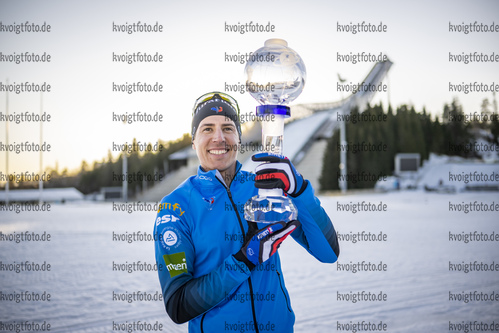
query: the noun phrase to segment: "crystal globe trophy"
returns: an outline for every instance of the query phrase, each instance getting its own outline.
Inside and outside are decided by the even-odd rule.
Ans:
[[[283,155],[283,143],[284,119],[291,116],[290,109],[287,105],[298,97],[302,91],[306,80],[306,68],[300,56],[293,50],[287,46],[287,41],[280,39],[270,39],[265,42],[264,46],[253,53],[251,59],[246,64],[245,70],[246,78],[246,89],[260,104],[256,109],[256,115],[260,118],[262,125],[262,141],[263,151]],[[249,199],[245,205],[244,214],[245,220],[260,223],[272,223],[282,221],[287,222],[297,219],[298,211],[289,197],[283,195],[282,189],[259,189],[258,194]]]

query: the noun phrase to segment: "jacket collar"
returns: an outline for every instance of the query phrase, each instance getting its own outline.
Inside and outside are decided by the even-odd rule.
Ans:
[[[227,185],[221,174],[218,170],[214,170],[204,171],[200,165],[198,168],[197,174],[195,177],[196,181],[203,186],[212,186],[220,184],[220,183],[227,188]],[[242,165],[237,159],[236,161],[236,171],[234,177],[241,171]]]

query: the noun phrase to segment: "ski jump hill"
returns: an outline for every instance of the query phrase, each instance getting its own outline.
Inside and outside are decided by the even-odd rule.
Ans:
[[[319,177],[321,173],[323,156],[327,145],[327,139],[332,136],[334,129],[338,126],[337,113],[344,109],[347,112],[356,105],[361,113],[375,95],[376,91],[368,91],[360,90],[346,98],[336,102],[322,103],[299,104],[291,107],[291,117],[286,120],[284,131],[284,147],[283,154],[291,160],[303,176],[310,181],[314,189],[319,189]],[[199,163],[195,152],[192,148],[188,147],[169,156],[169,161],[181,161],[184,166],[167,174],[164,179],[153,187],[136,196],[136,200],[148,202],[158,202],[164,196],[172,191],[187,178],[197,173]],[[377,86],[385,77],[393,63],[388,60],[375,64],[362,83],[366,86]],[[257,121],[242,129],[243,133],[242,142],[243,147],[248,147],[252,143],[261,142],[261,126]],[[238,159],[243,165],[243,170],[253,171],[257,164],[251,161],[251,156],[257,151],[239,151]]]

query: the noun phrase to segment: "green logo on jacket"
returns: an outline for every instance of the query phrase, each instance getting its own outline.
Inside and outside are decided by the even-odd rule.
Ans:
[[[164,260],[167,268],[169,272],[171,278],[172,278],[183,273],[187,273],[188,272],[187,268],[187,264],[185,256],[185,252],[179,252],[181,253],[176,253],[169,255],[167,254],[163,255]]]

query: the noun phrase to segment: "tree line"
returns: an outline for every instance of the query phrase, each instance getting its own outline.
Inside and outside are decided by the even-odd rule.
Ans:
[[[420,153],[421,160],[428,159],[430,152],[452,156],[461,156],[465,158],[480,158],[475,149],[469,149],[469,143],[481,139],[498,144],[499,126],[497,115],[488,111],[487,105],[482,104],[482,111],[477,115],[465,114],[460,103],[456,99],[443,107],[442,120],[438,117],[432,119],[425,109],[417,113],[413,106],[404,105],[399,106],[394,113],[390,105],[385,113],[382,104],[368,107],[363,113],[359,114],[358,109],[352,109],[349,119],[354,119],[358,116],[362,116],[366,119],[382,119],[382,121],[346,121],[346,144],[340,142],[339,128],[335,130],[332,137],[328,139],[327,149],[323,157],[320,181],[321,190],[339,190],[338,178],[340,174],[340,154],[342,150],[347,150],[347,185],[349,189],[373,188],[379,175],[389,176],[393,174],[394,168],[394,158],[397,153]],[[353,177],[362,173],[377,176],[375,177]]]
[[[149,143],[145,152],[139,152],[137,148],[127,151],[127,175],[123,175],[123,151],[117,158],[113,158],[110,150],[108,150],[108,156],[100,161],[95,161],[91,167],[84,159],[78,172],[71,173],[66,169],[59,172],[58,167],[52,168],[48,168],[46,172],[50,175],[50,180],[43,184],[44,188],[74,187],[84,194],[87,194],[99,192],[102,187],[122,186],[123,178],[127,178],[129,191],[132,196],[141,191],[144,186],[152,186],[154,182],[163,177],[175,168],[169,163],[169,156],[173,153],[191,145],[191,136],[185,133],[182,138],[167,142],[158,140],[157,145],[162,145],[162,149],[155,150],[151,148],[157,143]],[[9,185],[9,189],[15,189],[38,188],[38,182],[28,181],[24,181],[22,178],[17,181],[11,181]],[[131,147],[137,147],[137,142],[134,138]],[[152,178],[152,180],[144,180],[144,178]],[[135,177],[126,177],[131,175]]]

